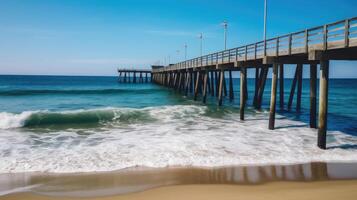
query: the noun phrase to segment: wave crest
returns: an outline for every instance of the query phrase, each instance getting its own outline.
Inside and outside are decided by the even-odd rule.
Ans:
[[[93,125],[103,124],[110,122],[125,124],[141,122],[151,122],[157,120],[165,121],[180,118],[184,118],[196,116],[204,113],[203,107],[197,106],[164,106],[160,107],[152,107],[139,109],[131,108],[108,108],[98,109],[80,110],[56,112],[44,111],[26,111],[18,114],[3,112],[0,113],[0,129],[7,129],[25,127],[47,126],[64,125],[72,125],[95,124]]]

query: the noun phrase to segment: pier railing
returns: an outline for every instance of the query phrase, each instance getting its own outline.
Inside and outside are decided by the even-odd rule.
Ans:
[[[304,30],[269,39],[240,47],[230,49],[213,53],[178,63],[158,69],[153,69],[153,73],[159,72],[193,68],[212,65],[228,63],[238,61],[246,61],[260,59],[266,56],[282,56],[307,53],[311,50],[327,50],[341,48],[347,48],[353,46],[357,46],[357,17],[339,21],[333,23]]]

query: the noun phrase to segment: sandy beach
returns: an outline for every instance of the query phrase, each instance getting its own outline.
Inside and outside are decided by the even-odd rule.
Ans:
[[[357,181],[356,172],[357,168],[355,163],[305,163],[307,164],[266,166],[238,166],[214,168],[175,167],[163,168],[132,168],[110,172],[76,173],[12,173],[0,175],[2,182],[8,185],[1,184],[0,199],[71,199],[75,198],[84,199],[207,199],[235,199],[239,198],[246,199],[305,199],[334,199],[338,198],[351,199],[357,194]]]
[[[289,199],[293,200],[312,199],[322,199],[326,200],[343,199],[355,199],[357,194],[357,180],[352,180],[350,181],[329,181],[305,183],[297,182],[278,182],[252,186],[234,185],[195,185],[171,186],[153,189],[146,191],[125,195],[91,198],[80,198],[83,199],[114,200],[149,200],[164,199],[171,200],[188,199],[207,200],[222,199],[231,200],[242,199],[261,200],[266,199],[285,200]],[[20,193],[22,194],[17,194],[5,196],[0,199],[5,200],[25,199],[30,200],[62,200],[73,199],[73,197],[56,197],[42,196],[29,193]]]

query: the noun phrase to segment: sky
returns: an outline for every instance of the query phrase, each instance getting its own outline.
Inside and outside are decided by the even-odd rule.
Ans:
[[[228,24],[227,43],[228,49],[260,41],[263,37],[263,18],[264,0],[218,0],[214,1],[206,0],[140,0],[12,0],[0,0],[0,74],[49,75],[100,75],[115,76],[117,67],[136,68],[147,68],[153,64],[167,64],[170,56],[170,62],[175,63],[184,59],[184,45],[187,44],[187,58],[193,58],[200,55],[200,42],[198,38],[199,33],[203,32],[203,53],[206,54],[222,50],[224,46],[222,21],[226,20]],[[267,37],[273,37],[333,22],[338,20],[355,17],[357,8],[357,0],[268,0],[268,10]],[[331,77],[340,78],[357,78],[357,61],[332,61],[330,71]],[[285,71],[288,75],[293,74],[293,67]]]

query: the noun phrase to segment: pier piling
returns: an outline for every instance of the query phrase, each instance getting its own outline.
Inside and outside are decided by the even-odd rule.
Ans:
[[[234,97],[233,84],[232,72],[233,71],[229,70],[229,96],[230,100],[233,100]]]
[[[288,105],[288,109],[290,112],[292,105],[295,92],[296,85],[299,73],[299,70],[297,66],[295,72],[295,73],[291,87],[289,98]]]
[[[278,64],[273,64],[272,82],[271,89],[271,96],[270,105],[269,122],[269,129],[272,130],[275,128],[275,120],[276,102],[277,85],[278,69]]]
[[[208,86],[207,88],[208,76],[208,72],[207,69],[204,73],[203,87],[203,91],[202,98],[203,103],[206,103],[207,94],[207,90]]]
[[[257,99],[257,103],[256,107],[257,109],[261,109],[261,108],[263,97],[265,86],[266,81],[268,73],[269,67],[270,66],[264,66],[262,69],[261,74],[262,76],[261,77]]]
[[[246,94],[245,90],[246,86],[246,68],[244,67],[242,67],[240,71],[240,120],[244,120],[244,114],[246,98]]]
[[[196,78],[195,82],[196,80],[195,84],[194,99],[196,102],[198,94],[199,90],[200,78],[200,71],[196,71]]]
[[[319,100],[319,114],[318,135],[318,146],[322,149],[326,149],[326,135],[327,125],[328,97],[328,92],[329,72],[329,61],[327,60],[321,60],[320,65],[320,79]]]
[[[279,101],[280,105],[280,109],[283,110],[284,110],[284,64],[280,64],[279,67],[279,96],[280,100]]]
[[[316,128],[316,95],[317,89],[316,85],[317,73],[317,65],[315,64],[311,64],[310,67],[310,127],[312,128]]]
[[[222,97],[223,95],[223,88],[224,76],[224,72],[222,69],[220,73],[219,71],[219,82],[218,97],[218,105],[221,106],[223,101]]]
[[[303,70],[303,66],[302,64],[298,64],[298,76],[297,85],[298,83],[297,88],[297,98],[296,107],[296,111],[299,112],[301,111],[301,100],[302,90],[302,86]]]
[[[219,96],[219,92],[220,78],[219,72],[215,71],[215,78],[216,82],[215,80],[216,86],[216,96],[217,98]]]
[[[259,72],[260,68],[258,67],[257,67],[255,69],[255,88],[253,100],[253,105],[256,109],[257,105],[257,98],[259,89],[260,77],[260,72],[259,74],[260,70]]]
[[[210,73],[210,84],[211,90],[210,88],[212,98],[215,94],[215,88],[214,90],[215,86],[214,88],[215,84],[215,78],[213,74],[215,73],[212,71]]]
[[[224,96],[227,96],[227,89],[226,85],[225,72],[223,69],[221,73],[223,73],[223,82]]]

